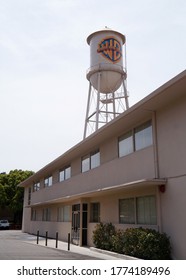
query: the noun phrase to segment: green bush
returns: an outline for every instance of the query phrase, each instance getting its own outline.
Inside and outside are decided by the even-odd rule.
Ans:
[[[126,239],[124,235],[124,231],[122,230],[117,230],[115,235],[113,237],[112,241],[113,247],[113,251],[118,253],[121,254],[125,254],[124,249],[125,249],[124,245],[125,243],[125,239]]]
[[[124,237],[124,248],[123,250],[124,254],[132,256],[143,259],[154,260],[160,260],[171,259],[171,248],[170,241],[166,234],[164,233],[160,233],[155,230],[151,229],[135,228],[132,228],[128,229],[123,233]]]
[[[95,229],[93,232],[93,240],[95,247],[101,249],[106,250],[113,251],[113,243],[112,241],[113,237],[116,233],[115,227],[110,223],[105,223],[107,224],[99,223],[101,224],[97,224]]]
[[[115,252],[143,259],[152,260],[162,260],[171,259],[171,247],[169,239],[165,233],[160,233],[152,229],[136,228],[130,228],[126,230],[116,230],[114,226],[111,223],[107,224],[99,223],[93,233],[93,239],[94,245],[98,248]]]

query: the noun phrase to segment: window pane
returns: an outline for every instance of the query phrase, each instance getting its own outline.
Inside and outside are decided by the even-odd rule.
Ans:
[[[63,214],[63,221],[65,222],[69,222],[70,220],[70,206],[64,206],[63,209],[64,209]]]
[[[97,151],[96,152],[91,154],[91,169],[98,167],[100,164],[100,153],[101,152]]]
[[[137,223],[140,224],[146,224],[153,225],[157,224],[156,206],[156,200],[155,196],[148,196],[146,197],[141,197],[137,198]]]
[[[134,202],[134,198],[129,198],[127,199],[123,199],[119,201],[119,222],[125,224],[134,224],[135,222],[135,211]]]
[[[65,180],[65,173],[63,169],[61,172],[60,170],[59,177],[59,181],[61,182]]]
[[[69,179],[71,176],[71,167],[70,166],[66,168],[65,171],[65,180]]]
[[[52,176],[48,178],[48,186],[52,186]]]
[[[129,132],[124,135],[125,136],[120,137],[119,142],[119,157],[121,157],[129,154],[133,152],[133,140],[132,131]]]
[[[47,187],[52,186],[52,176],[51,176],[47,178],[46,178],[44,182],[44,186]]]
[[[59,207],[57,210],[57,221],[59,222],[63,221],[63,207]]]
[[[30,205],[31,201],[31,187],[29,187],[28,192],[28,205]]]
[[[48,208],[44,208],[43,211],[42,216],[42,220],[45,221],[50,221],[50,209]]]
[[[90,208],[90,222],[100,222],[100,203],[91,203]]]
[[[36,215],[36,210],[35,209],[31,209],[31,219],[32,221],[36,221],[37,220]]]
[[[90,168],[90,160],[89,156],[86,156],[82,158],[82,172],[88,171]]]
[[[40,182],[36,182],[38,183],[34,183],[33,190],[34,191],[38,191],[40,188]]]
[[[151,121],[148,122],[140,126],[135,129],[135,150],[139,150],[149,146],[152,145],[152,126]]]

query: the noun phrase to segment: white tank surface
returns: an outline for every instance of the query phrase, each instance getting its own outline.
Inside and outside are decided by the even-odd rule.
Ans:
[[[123,46],[125,43],[125,36],[122,34],[106,27],[105,29],[95,32],[89,35],[86,42],[90,45],[90,67],[87,72],[87,78],[91,83],[94,88],[98,91],[105,94],[115,92],[121,85],[123,78],[126,78],[126,74],[123,68]]]

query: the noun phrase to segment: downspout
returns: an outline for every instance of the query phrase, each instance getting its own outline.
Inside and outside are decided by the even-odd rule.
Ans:
[[[157,132],[157,124],[156,111],[153,111],[152,114],[153,115],[152,119],[153,125],[152,123],[153,133],[153,139],[154,155],[154,161],[155,177],[157,179],[159,179],[159,164],[158,153],[158,149]]]
[[[154,158],[154,162],[155,178],[158,179],[159,179],[159,165],[158,148],[157,125],[157,120],[156,111],[153,111],[152,114],[152,122],[153,132],[153,142]],[[157,208],[158,226],[158,230],[161,234],[162,230],[162,214],[161,199],[161,195],[159,189],[159,185],[156,190],[157,196]]]

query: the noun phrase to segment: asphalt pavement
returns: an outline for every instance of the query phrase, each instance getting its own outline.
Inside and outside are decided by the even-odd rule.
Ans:
[[[57,248],[56,247],[56,241],[53,239],[48,239],[46,247],[45,238],[39,237],[39,244],[37,244],[37,237],[23,232],[19,230],[0,230],[0,260],[108,260],[129,259],[128,256],[124,256],[113,253],[100,250],[94,248],[82,247],[70,244],[70,250],[68,250],[68,245],[66,242],[58,241]]]

